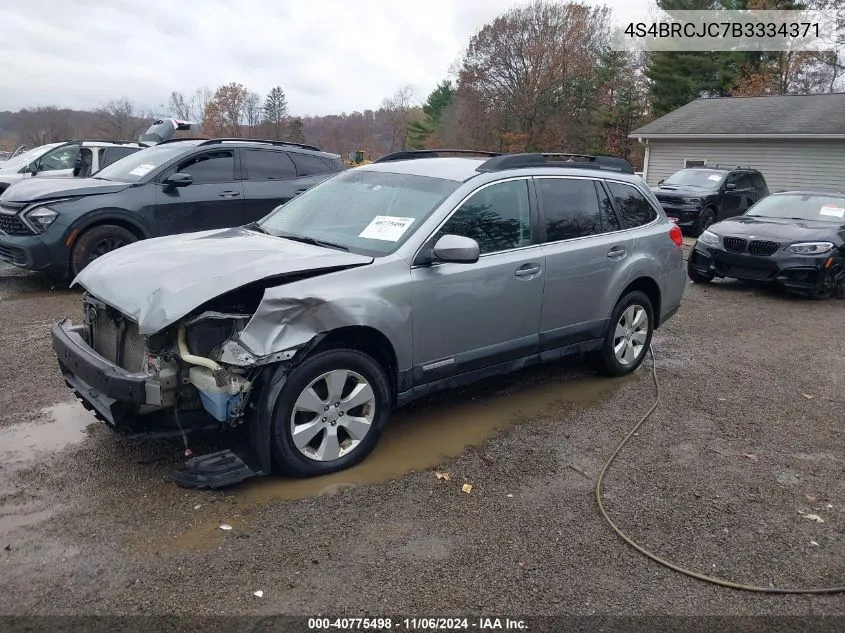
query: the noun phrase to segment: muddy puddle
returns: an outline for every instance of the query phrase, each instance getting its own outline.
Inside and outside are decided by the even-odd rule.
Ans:
[[[385,482],[412,472],[432,469],[527,418],[536,417],[553,410],[556,405],[566,403],[588,404],[596,402],[628,380],[636,380],[636,376],[615,379],[578,376],[514,389],[506,395],[490,395],[490,388],[482,388],[459,395],[446,395],[441,402],[423,404],[397,412],[387,427],[377,447],[364,462],[348,470],[323,477],[306,479],[291,479],[276,476],[252,480],[228,489],[225,503],[199,507],[191,526],[175,535],[169,546],[178,551],[204,549],[219,546],[225,533],[218,528],[221,522],[229,523],[236,534],[248,528],[260,507],[284,500],[296,500],[323,495],[333,495],[345,489]],[[534,377],[542,379],[544,374],[538,371]],[[521,376],[519,383],[532,378]]]
[[[278,478],[255,479],[241,486],[238,491],[247,502],[262,503],[285,499],[294,500],[322,494],[333,494],[345,488],[382,482],[399,477],[409,472],[426,470],[435,467],[443,461],[461,455],[468,447],[480,443],[525,418],[542,414],[559,402],[582,403],[594,402],[619,384],[619,380],[595,377],[566,380],[521,389],[508,395],[490,396],[479,395],[468,401],[449,401],[398,412],[387,427],[377,447],[364,462],[348,470],[323,477],[299,480]]]
[[[40,418],[32,422],[17,424],[0,430],[0,468],[19,463],[31,463],[42,454],[59,451],[73,444],[81,442],[86,436],[86,429],[95,419],[75,401],[52,406],[42,410]]]
[[[86,428],[95,421],[76,401],[57,405],[43,409],[40,418],[34,421],[14,425],[0,430],[0,498],[6,501],[0,507],[0,535],[50,518],[58,507],[46,507],[41,503],[27,498],[26,491],[15,489],[13,475],[17,472],[31,466],[57,452],[82,442],[87,437]]]

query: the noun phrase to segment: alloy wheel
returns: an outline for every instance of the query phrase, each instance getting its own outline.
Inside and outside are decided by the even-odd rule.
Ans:
[[[351,370],[337,369],[322,374],[312,381],[301,391],[292,408],[290,419],[290,429],[293,442],[302,455],[316,461],[324,462],[339,459],[354,450],[366,437],[371,430],[376,416],[376,398],[373,388],[363,376]]]
[[[126,243],[123,239],[115,237],[107,237],[96,242],[89,252],[88,262],[90,263],[95,259],[107,253],[126,245]]]
[[[621,365],[626,366],[636,362],[644,352],[648,336],[649,322],[648,315],[644,307],[637,304],[632,304],[624,311],[616,325],[613,344],[615,358]]]

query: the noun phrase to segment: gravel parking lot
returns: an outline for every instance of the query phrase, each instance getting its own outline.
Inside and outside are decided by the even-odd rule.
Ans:
[[[601,466],[655,397],[648,364],[629,379],[598,379],[578,362],[536,369],[429,400],[399,413],[376,452],[360,467],[319,480],[260,479],[223,492],[181,490],[168,480],[183,451],[180,442],[128,441],[115,436],[71,398],[59,376],[49,342],[49,324],[63,315],[79,318],[80,295],[41,277],[0,267],[0,575],[0,614],[422,614],[708,614],[845,614],[842,596],[769,596],[722,589],[674,573],[656,565],[621,542],[601,519],[592,494]],[[656,413],[621,456],[606,482],[607,507],[622,528],[664,557],[707,574],[763,586],[826,586],[845,582],[845,431],[842,424],[845,399],[845,303],[832,301],[813,302],[766,289],[724,281],[707,286],[689,285],[680,313],[655,335],[654,345],[664,397]],[[450,473],[449,481],[437,479],[435,470]]]

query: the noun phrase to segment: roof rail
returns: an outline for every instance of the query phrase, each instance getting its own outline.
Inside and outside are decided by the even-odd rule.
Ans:
[[[489,156],[500,156],[502,152],[495,152],[480,150],[452,149],[427,149],[423,150],[409,150],[393,152],[379,158],[373,162],[378,163],[425,158],[436,158],[443,154],[467,154]]]
[[[93,139],[89,141],[82,141],[85,142],[92,142],[109,143],[118,145],[135,144],[141,144],[137,141],[122,140],[106,139]]]
[[[729,169],[752,169],[752,167],[745,165],[729,165],[714,163],[709,163],[705,162],[704,168]]]
[[[608,156],[599,156],[564,153],[523,153],[521,154],[507,154],[494,157],[480,165],[476,171],[483,172],[491,172],[530,167],[555,167],[605,170],[629,174],[636,173],[631,165],[626,159]]]
[[[152,146],[183,141],[205,141],[209,139],[202,137],[184,137],[182,138],[172,138],[160,141],[161,142],[150,142],[150,146]]]
[[[322,150],[311,145],[304,144],[286,141],[281,141],[262,139],[240,138],[212,138],[200,143],[201,146],[215,144],[219,144],[225,142],[264,143],[279,146],[288,146],[321,152]]]

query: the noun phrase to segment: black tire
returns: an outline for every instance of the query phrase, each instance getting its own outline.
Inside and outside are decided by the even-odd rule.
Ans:
[[[390,418],[392,397],[389,381],[384,369],[370,356],[359,351],[350,349],[332,349],[315,354],[291,371],[274,407],[273,428],[273,456],[277,467],[286,474],[296,477],[310,477],[324,475],[346,469],[364,460],[378,443],[381,429]],[[330,461],[319,461],[306,456],[294,443],[291,425],[291,415],[296,401],[309,384],[324,374],[335,370],[345,370],[355,372],[365,379],[372,389],[376,409],[369,430],[354,448],[344,455]],[[320,442],[321,433],[329,433],[328,427],[324,426],[325,431],[318,431],[314,441]],[[339,435],[342,425],[338,424],[335,433]]]
[[[92,261],[105,253],[138,240],[137,236],[127,229],[114,225],[98,225],[84,231],[78,238],[72,248],[70,266],[72,276],[76,276]]]
[[[822,300],[831,298],[840,299],[845,299],[845,265],[837,263],[829,270],[824,288],[808,291],[809,298],[816,300]]]
[[[697,269],[694,268],[691,262],[692,256],[692,252],[687,262],[687,274],[689,278],[693,283],[700,284],[707,284],[713,280],[712,276],[700,273]]]
[[[601,374],[614,377],[622,376],[635,372],[645,358],[652,339],[654,322],[654,316],[652,303],[646,294],[640,291],[633,291],[624,295],[617,303],[612,313],[602,349],[589,356],[590,364]],[[646,337],[641,351],[635,361],[626,365],[617,360],[614,350],[616,328],[624,312],[633,305],[637,305],[644,309],[648,320]]]
[[[712,208],[708,207],[701,211],[698,218],[695,223],[693,231],[694,237],[698,237],[711,225],[716,221],[716,214]]]

